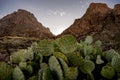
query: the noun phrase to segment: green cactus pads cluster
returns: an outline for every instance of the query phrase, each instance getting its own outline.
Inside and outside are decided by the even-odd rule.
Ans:
[[[120,54],[116,51],[113,49],[107,50],[107,51],[103,49],[101,40],[93,41],[93,38],[90,36],[86,37],[84,41],[82,39],[79,43],[72,35],[66,35],[64,36],[63,36],[54,40],[47,39],[41,40],[37,42],[32,43],[31,46],[26,49],[21,49],[17,51],[10,54],[10,61],[6,62],[0,62],[0,80],[119,80],[120,78]]]
[[[66,54],[69,53],[74,52],[77,48],[77,42],[75,38],[73,36],[69,35],[66,35],[56,40],[56,43],[62,52]]]

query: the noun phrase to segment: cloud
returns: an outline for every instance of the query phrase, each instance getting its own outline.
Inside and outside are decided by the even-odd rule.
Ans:
[[[61,17],[62,16],[66,15],[66,12],[61,12],[59,13]]]
[[[49,10],[48,13],[48,15],[53,16],[51,15],[56,16],[61,16],[61,17],[66,15],[66,12],[64,11],[58,10],[52,11],[54,10]]]

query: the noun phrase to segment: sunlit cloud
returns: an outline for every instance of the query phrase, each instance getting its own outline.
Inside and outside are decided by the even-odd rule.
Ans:
[[[61,12],[59,13],[61,17],[62,16],[66,15],[66,12]]]
[[[49,10],[48,13],[48,15],[53,16],[51,15],[56,16],[61,16],[61,17],[66,15],[66,13],[67,12],[58,10],[52,11],[54,10]]]

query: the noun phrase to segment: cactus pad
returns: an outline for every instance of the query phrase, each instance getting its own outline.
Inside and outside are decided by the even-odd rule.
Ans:
[[[1,62],[0,63],[0,80],[12,80],[12,72],[13,68],[9,65],[5,64],[7,63]]]
[[[58,61],[55,56],[51,56],[49,60],[50,71],[51,70],[53,74],[54,75],[56,75],[53,77],[57,77],[57,80],[63,80],[63,73],[60,65]]]
[[[75,38],[73,36],[69,35],[66,35],[56,40],[56,43],[57,45],[63,53],[67,54],[68,53],[74,52],[77,48],[77,42]]]
[[[54,50],[54,45],[51,40],[41,40],[38,44],[38,49],[39,51],[38,52],[42,54],[44,56],[51,56],[49,55],[53,54]]]
[[[109,66],[104,66],[101,71],[101,75],[106,78],[109,79],[110,79],[115,75],[115,71],[114,71],[113,67]]]
[[[13,73],[13,80],[25,80],[25,77],[23,73],[19,67],[18,66],[14,68]]]

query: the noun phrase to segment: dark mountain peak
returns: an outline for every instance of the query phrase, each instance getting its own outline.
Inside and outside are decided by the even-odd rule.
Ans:
[[[96,14],[94,13],[104,14],[109,10],[111,9],[104,3],[91,3],[89,7],[86,12],[86,14]]]
[[[74,23],[67,29],[65,31],[64,30],[62,34],[72,34],[77,37],[79,37],[83,35],[87,34],[93,31],[98,31],[102,28],[102,24],[105,17],[110,11],[111,13],[112,8],[111,10],[106,4],[102,3],[91,3],[86,12],[83,16],[82,18],[76,19]]]
[[[18,12],[22,12],[22,13],[24,12],[31,13],[23,9],[18,9]]]
[[[0,19],[4,21],[5,19],[5,21],[8,20],[9,20],[10,23],[21,24],[22,24],[26,23],[24,24],[29,23],[36,22],[37,20],[33,14],[25,10],[21,9],[20,8],[17,12],[13,12],[13,13],[8,15],[4,17],[2,18],[4,19]]]
[[[120,4],[117,4],[113,7],[119,9],[120,9]]]
[[[43,38],[47,38],[45,37],[49,38],[53,37],[53,35],[48,28],[47,28],[41,25],[43,24],[39,23],[33,14],[25,10],[21,9],[19,9],[19,10],[8,15],[4,17],[0,20],[0,35],[1,37],[6,36],[13,36],[28,37]]]

